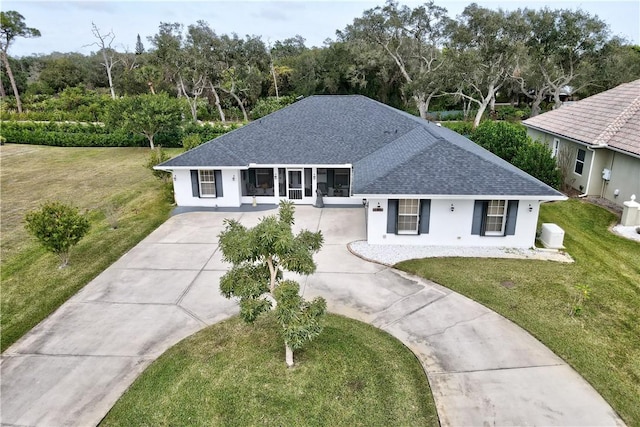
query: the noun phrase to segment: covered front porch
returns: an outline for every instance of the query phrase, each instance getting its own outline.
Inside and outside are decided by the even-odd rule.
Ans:
[[[241,203],[253,203],[254,197],[257,204],[272,203],[278,204],[280,200],[290,200],[297,204],[314,204],[320,192],[326,204],[352,204],[362,203],[359,199],[354,201],[351,197],[352,171],[351,167],[332,167],[318,166],[314,167],[302,166],[289,166],[285,167],[251,167],[240,171]]]

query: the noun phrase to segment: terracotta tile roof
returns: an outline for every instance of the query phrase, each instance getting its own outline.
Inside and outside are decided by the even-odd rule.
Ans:
[[[552,111],[524,120],[523,125],[583,142],[591,145],[608,146],[640,156],[640,80],[631,82],[620,85],[614,88]]]

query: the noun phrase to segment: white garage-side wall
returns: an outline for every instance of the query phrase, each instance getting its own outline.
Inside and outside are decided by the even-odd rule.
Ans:
[[[173,180],[174,190],[177,206],[184,206],[211,207],[238,207],[241,205],[240,190],[239,170],[221,170],[223,194],[221,197],[194,197],[192,191],[191,172],[187,169],[173,170]]]
[[[481,236],[472,234],[472,226],[475,200],[459,199],[431,199],[429,222],[429,232],[416,235],[400,235],[387,232],[388,199],[370,199],[367,214],[367,239],[369,244],[402,245],[419,245],[481,247],[502,247],[529,248],[534,246],[540,202],[536,200],[520,200],[518,204],[515,231],[515,235],[501,236]],[[454,211],[450,210],[453,204]]]

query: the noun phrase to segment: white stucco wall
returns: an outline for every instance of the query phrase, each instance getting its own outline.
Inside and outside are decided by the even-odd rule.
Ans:
[[[241,205],[240,196],[240,178],[239,170],[222,170],[223,197],[194,197],[192,194],[192,187],[190,170],[175,170],[173,173],[173,182],[177,206],[219,207],[237,207]]]
[[[417,235],[399,235],[387,233],[387,217],[388,211],[386,199],[369,199],[367,233],[367,239],[370,244],[407,245],[470,246],[509,247],[526,248],[534,246],[540,202],[536,200],[520,200],[518,207],[515,234],[508,236],[480,236],[471,234],[473,218],[474,200],[442,199],[431,199],[429,233]],[[373,212],[378,205],[382,208],[382,212]],[[454,211],[450,211],[453,203]],[[532,211],[528,211],[531,203]]]
[[[238,207],[242,204],[251,204],[254,199],[250,196],[242,196],[241,171],[233,169],[234,170],[222,170],[223,196],[214,198],[204,197],[194,197],[192,194],[191,177],[190,170],[175,170],[173,173],[173,181],[176,198],[176,203],[180,206],[219,207]],[[362,197],[324,197],[323,200],[326,205],[361,205],[362,201]],[[313,191],[311,197],[304,197],[300,200],[290,200],[296,204],[314,205],[316,201],[315,187],[317,189],[316,168],[312,168],[313,179],[312,184]],[[276,196],[256,196],[256,204],[277,204],[282,200],[287,200],[287,198]],[[274,173],[274,182],[278,183],[277,176],[277,167]],[[277,184],[275,191],[278,191]]]

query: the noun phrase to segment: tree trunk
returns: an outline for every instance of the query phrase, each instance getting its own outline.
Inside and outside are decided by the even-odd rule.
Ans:
[[[2,84],[2,80],[0,77],[0,98],[5,98],[6,96],[6,94],[3,83]]]
[[[560,108],[563,103],[560,98],[560,93],[561,89],[559,86],[556,90],[555,88],[553,95],[554,95],[554,105],[553,109],[557,109]]]
[[[493,82],[489,84],[487,96],[482,98],[482,101],[477,104],[479,104],[479,108],[474,120],[473,126],[474,130],[480,123],[482,117],[488,105],[493,101],[495,101],[495,93],[499,87],[496,87]]]
[[[111,71],[112,65],[110,63],[105,50],[103,49],[103,54],[104,64],[107,73],[112,100],[116,98],[113,83]]]
[[[248,122],[248,116],[245,108],[240,98],[232,91],[225,91],[229,94],[235,99],[241,110],[243,114],[244,120],[246,122]]]
[[[489,104],[490,113],[492,114],[495,113],[495,94],[492,96],[491,96]]]
[[[277,272],[274,266],[272,257],[270,256],[266,258],[266,260],[270,273],[270,292],[273,296],[275,289],[276,282]]]
[[[192,98],[187,94],[182,77],[180,75],[179,77],[179,81],[181,90],[186,99],[189,106],[193,121],[195,124],[197,121],[197,95]]]
[[[58,268],[61,269],[62,269],[68,266],[69,260],[69,250],[59,253],[61,263]]]
[[[468,120],[471,107],[471,101],[465,99],[464,101],[463,99],[463,120]]]
[[[294,358],[293,351],[285,342],[285,360],[288,367],[290,368],[294,366]]]
[[[270,64],[271,72],[273,78],[275,91],[276,99],[279,100],[279,95],[277,82],[277,78],[274,65],[272,61]]]
[[[148,81],[147,83],[149,87],[152,94],[155,95],[156,93],[154,89],[154,86],[152,81]]]
[[[214,85],[211,82],[210,86],[215,99],[215,104],[218,110],[222,123],[226,123],[225,115],[223,110],[221,106],[220,99]]]
[[[150,146],[151,149],[153,150],[155,148],[154,143],[154,135],[149,135],[145,134],[149,142]]]
[[[532,102],[531,109],[531,117],[538,116],[536,115],[540,114],[541,109],[540,105],[544,98],[544,91],[540,90],[541,91],[536,91],[535,96]]]
[[[234,97],[234,98],[240,107],[243,114],[244,121],[247,122],[248,122],[248,116],[245,108],[242,102],[238,96],[235,93],[231,92],[232,97]]]
[[[413,97],[416,103],[421,118],[426,120],[428,115],[428,110],[430,99],[432,97],[425,97],[425,94],[421,93],[416,93]]]
[[[22,113],[22,106],[19,94],[15,80],[9,63],[7,54],[3,51],[1,56],[3,61],[12,87],[16,102],[18,113]]]

